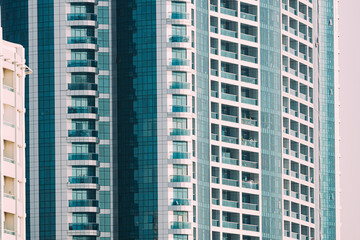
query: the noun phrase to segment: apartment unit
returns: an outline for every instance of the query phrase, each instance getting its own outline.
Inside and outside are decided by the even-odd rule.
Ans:
[[[339,239],[338,131],[337,2],[332,0],[140,0],[122,1],[72,0],[4,0],[2,6],[5,39],[19,42],[28,48],[27,57],[34,71],[27,84],[27,154],[29,161],[26,173],[28,178],[27,191],[28,239],[68,239],[81,240],[142,239],[221,240]]]
[[[0,177],[1,188],[0,195],[1,199],[0,204],[0,220],[1,224],[0,239],[17,240],[25,239],[25,181],[25,130],[24,126],[25,108],[24,90],[25,76],[30,72],[29,68],[25,65],[25,54],[24,49],[21,45],[15,44],[2,40],[1,27],[0,30],[0,79],[1,83],[0,98],[0,144],[1,148]]]

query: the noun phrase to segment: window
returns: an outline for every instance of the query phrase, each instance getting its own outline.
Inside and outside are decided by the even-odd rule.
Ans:
[[[96,213],[73,213],[73,223],[96,223]]]
[[[78,177],[87,176],[96,176],[96,171],[95,167],[83,167],[73,166],[72,169],[72,176]]]
[[[188,174],[188,172],[187,165],[179,164],[174,164],[173,167],[173,175],[187,176]]]
[[[187,96],[185,95],[172,95],[173,105],[178,106],[186,106],[187,104]]]
[[[182,59],[186,59],[186,49],[173,48],[172,51],[172,58]]]
[[[186,3],[180,2],[172,2],[172,12],[177,12],[186,13]]]
[[[99,101],[99,115],[102,116],[108,116],[106,117],[110,116],[110,100],[108,99],[100,98]]]
[[[98,7],[98,23],[101,24],[109,24],[109,11],[108,7]]]
[[[173,118],[173,128],[180,129],[187,129],[187,119],[185,118]]]
[[[110,83],[109,76],[105,75],[100,75],[98,79],[99,83],[98,84],[99,88],[99,92],[102,93],[108,93],[110,92],[109,81]]]
[[[174,221],[177,222],[188,222],[188,212],[182,211],[174,211]]]
[[[187,142],[183,141],[174,141],[173,144],[173,151],[176,152],[187,152],[188,150]]]
[[[106,139],[106,140],[110,139],[110,123],[108,122],[99,122],[99,138],[102,139]]]
[[[96,190],[74,190],[76,189],[72,190],[72,199],[75,200],[83,200],[92,199],[96,199]]]
[[[105,29],[99,29],[98,32],[98,41],[99,47],[109,47],[109,30]]]
[[[110,66],[109,57],[109,53],[107,52],[99,52],[98,55],[99,65],[99,69],[102,70],[109,70],[109,64]]]
[[[72,153],[95,153],[95,148],[96,150],[95,144],[91,143],[73,143],[72,146]]]
[[[174,188],[173,191],[173,197],[176,199],[187,199],[188,197],[188,189],[186,188]]]
[[[186,36],[186,26],[180,25],[172,25],[172,35],[177,36]]]
[[[93,120],[72,120],[72,129],[75,130],[82,130],[95,129],[95,121]]]
[[[110,186],[110,168],[100,168],[99,171],[99,182],[101,186]]]
[[[174,71],[173,73],[172,71],[172,78],[173,82],[187,82],[187,76],[186,72],[178,72]]]

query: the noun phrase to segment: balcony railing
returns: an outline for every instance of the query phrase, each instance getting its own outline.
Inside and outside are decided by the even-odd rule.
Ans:
[[[242,119],[242,124],[253,126],[258,126],[258,121],[253,119],[243,118]]]
[[[257,63],[257,57],[249,55],[243,54],[241,54],[241,60],[253,63]]]
[[[242,145],[254,147],[258,147],[258,142],[254,140],[246,139],[242,139]]]
[[[234,186],[239,186],[239,180],[232,179],[222,178],[222,183],[223,185]]]
[[[251,203],[243,202],[242,204],[242,208],[245,209],[257,211],[259,210],[259,204],[255,203]]]
[[[245,33],[241,33],[241,39],[244,40],[252,42],[257,42],[257,37],[253,35],[250,35]]]
[[[171,60],[170,58],[169,65],[172,66],[190,66],[190,61],[188,59],[172,58]]]
[[[172,130],[171,128],[170,135],[173,136],[189,136],[191,131],[190,129],[183,129],[177,128],[173,128]]]
[[[244,12],[241,12],[240,15],[240,17],[245,19],[253,21],[257,21],[257,16],[253,14]]]
[[[189,15],[188,13],[180,12],[171,12],[170,14],[169,12],[169,17],[172,19],[178,20],[176,19],[189,19]]]
[[[224,207],[225,206],[228,207],[239,208],[239,201],[236,201],[223,199],[222,203]]]
[[[174,221],[173,223],[172,221],[171,228],[172,229],[190,229],[191,227],[191,223],[189,222],[178,222]]]
[[[67,65],[69,67],[97,67],[97,61],[95,60],[68,60]]]
[[[80,106],[78,107],[68,107],[68,113],[71,114],[80,113],[84,113],[97,114],[98,113],[98,109],[97,107],[89,106],[83,106],[85,107]]]
[[[229,143],[238,144],[239,142],[239,141],[238,137],[228,136],[223,135],[222,137],[222,141],[225,142]]]
[[[243,230],[252,231],[258,232],[259,231],[259,227],[258,225],[248,224],[243,223],[242,226],[243,226]]]
[[[99,230],[99,224],[93,223],[70,223],[69,226],[69,230]]]
[[[5,227],[4,232],[5,234],[14,235],[15,235],[15,231],[14,230],[6,229]]]
[[[227,100],[234,101],[238,101],[238,96],[234,94],[231,94],[223,92],[221,94],[221,98]]]
[[[253,105],[257,105],[257,99],[245,97],[243,95],[241,98],[241,102],[244,103]]]
[[[68,137],[98,137],[98,131],[96,130],[68,130]]]
[[[4,191],[4,197],[12,199],[16,200],[14,199],[16,199],[15,195],[9,193],[5,193]]]
[[[222,162],[226,164],[237,165],[238,167],[239,163],[239,160],[235,158],[226,157],[222,156]]]
[[[257,84],[257,78],[244,75],[241,75],[241,81],[244,82],[248,83]]]
[[[171,205],[176,206],[186,206],[190,205],[190,200],[188,199],[177,198],[173,198],[172,200],[171,198]]]
[[[229,72],[221,71],[221,77],[233,80],[238,80],[238,75],[234,73]]]
[[[68,156],[68,160],[98,160],[98,154],[94,153],[69,153]]]
[[[83,36],[79,37],[68,37],[67,39],[67,43],[70,44],[97,44],[97,38],[92,36]]]
[[[169,37],[169,42],[189,42],[189,37],[185,36],[175,35]]]
[[[8,157],[5,157],[4,155],[3,160],[10,163],[15,163],[15,159],[12,157],[13,158]]]
[[[236,222],[231,222],[223,221],[222,224],[223,227],[226,228],[236,229],[240,229],[239,226],[240,228],[240,224]]]
[[[97,15],[93,13],[71,13],[67,14],[67,19],[68,21],[81,20],[85,20],[96,21],[97,19]]]
[[[171,182],[190,182],[191,178],[190,176],[182,175],[172,175],[171,178]]]
[[[69,207],[98,207],[99,205],[99,201],[97,200],[88,199],[86,200],[69,200]]]
[[[237,32],[233,30],[229,30],[227,29],[221,28],[221,34],[225,36],[234,37],[232,38],[237,38]]]
[[[170,89],[190,89],[190,83],[186,82],[175,81],[171,82]]]
[[[90,90],[97,91],[98,89],[97,84],[91,83],[69,83],[68,85],[68,89],[71,90]]]
[[[190,157],[190,153],[186,152],[173,152],[171,158],[174,159],[189,159]]]
[[[70,184],[98,184],[98,177],[92,176],[72,176],[74,177],[69,177],[68,180]]]
[[[235,16],[235,17],[237,16],[237,12],[236,10],[223,7],[220,7],[220,13],[226,14],[231,16]]]
[[[221,56],[230,58],[235,59],[239,58],[238,57],[237,53],[229,51],[223,50],[221,50]]]
[[[253,168],[258,169],[258,162],[243,160],[242,161],[242,166],[245,167]]]
[[[247,188],[254,189],[258,190],[256,189],[259,189],[259,185],[258,183],[250,182],[243,181],[242,183],[242,187]]]
[[[175,113],[178,112],[190,112],[190,108],[189,106],[173,105],[174,106],[170,106],[170,111]]]

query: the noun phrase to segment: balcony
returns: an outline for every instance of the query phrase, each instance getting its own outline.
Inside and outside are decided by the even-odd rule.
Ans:
[[[68,86],[68,90],[88,90],[97,91],[98,89],[97,84],[91,83],[69,83]]]
[[[191,227],[191,223],[189,222],[179,222],[175,221],[171,223],[171,229],[190,229]]]
[[[249,55],[243,54],[241,54],[241,60],[253,63],[257,63],[257,57]]]
[[[173,128],[171,129],[170,130],[170,136],[190,136],[191,130],[189,129],[185,129]]]
[[[69,230],[99,230],[99,224],[93,223],[69,223]]]
[[[222,162],[226,164],[234,165],[238,166],[239,164],[239,160],[235,158],[227,157],[222,156]]]
[[[223,227],[226,228],[236,229],[240,229],[240,224],[237,222],[233,222],[223,221],[222,224]]]
[[[241,75],[241,81],[244,82],[253,84],[257,84],[257,78],[249,76],[243,75]]]
[[[234,179],[222,178],[222,184],[225,185],[238,187],[239,185],[239,180]]]
[[[243,226],[243,230],[258,232],[259,231],[259,227],[258,225],[248,224],[243,223],[242,226]]]
[[[259,210],[259,204],[255,203],[243,202],[242,204],[242,208],[245,209],[257,211]]]
[[[189,106],[173,105],[174,106],[170,106],[170,111],[174,113],[179,113],[183,112],[184,113],[188,113],[190,112],[190,108]]]
[[[241,98],[241,102],[244,103],[252,105],[258,105],[258,103],[257,99],[247,97],[243,96]]]
[[[227,29],[223,28],[221,28],[221,34],[225,36],[234,37],[232,38],[237,38],[237,31]]]
[[[237,137],[222,135],[222,141],[225,142],[234,144],[238,144],[239,142],[239,141],[238,137]]]
[[[257,38],[256,36],[244,33],[241,33],[241,39],[244,40],[252,42],[257,42]]]
[[[97,38],[92,36],[84,36],[80,37],[68,37],[67,39],[67,43],[70,44],[97,44]]]
[[[187,59],[172,58],[171,60],[170,58],[169,65],[172,66],[190,66],[190,61]]]
[[[77,107],[68,107],[68,113],[71,114],[82,113],[93,114],[97,114],[98,112],[98,108],[93,106],[81,106]]]
[[[242,187],[252,189],[258,190],[259,188],[259,184],[254,182],[248,181],[243,181],[242,183]]]
[[[190,16],[188,13],[180,12],[173,12],[169,13],[169,18],[175,20],[184,20],[189,19],[189,15]]]
[[[99,207],[99,201],[97,200],[88,199],[84,200],[69,200],[69,207]]]
[[[246,118],[242,118],[242,124],[253,126],[257,127],[258,125],[258,120]]]
[[[216,176],[212,176],[211,178],[211,182],[217,184],[221,183],[220,182],[220,178]]]
[[[252,161],[242,160],[242,166],[245,167],[253,168],[258,169],[259,165],[258,167],[258,162]]]
[[[258,141],[251,139],[242,139],[242,145],[246,146],[255,147],[257,148],[258,146]]]
[[[177,198],[173,198],[172,200],[171,198],[171,205],[174,206],[189,206],[190,204],[190,200],[188,199]]]
[[[238,57],[237,53],[231,51],[221,50],[221,56],[230,58],[234,59],[238,59]]]
[[[238,96],[236,94],[232,94],[226,93],[222,91],[221,94],[221,98],[223,99],[237,102],[238,100]]]
[[[68,160],[98,160],[98,154],[94,153],[69,153],[68,156]]]
[[[97,15],[93,13],[71,13],[67,14],[67,20],[69,21],[82,20],[97,21]]]
[[[190,182],[191,178],[190,176],[182,175],[172,175],[171,178],[171,180],[169,181],[174,182]]]
[[[253,14],[244,12],[241,12],[240,15],[241,18],[253,21],[257,21],[257,16]]]
[[[228,207],[239,208],[239,201],[236,201],[223,199],[222,203],[224,205],[222,206]]]
[[[185,36],[175,35],[173,35],[169,37],[169,42],[175,43],[176,41],[176,43],[179,42],[189,42],[189,37]]]
[[[223,71],[221,71],[221,77],[233,80],[238,80],[238,75],[234,73]]]
[[[173,152],[171,158],[172,159],[189,159],[190,157],[190,153],[186,152]]]
[[[98,184],[98,177],[92,176],[73,176],[75,177],[70,177],[68,178],[68,182],[71,184]]]
[[[98,131],[96,130],[68,130],[68,137],[98,137]]]
[[[68,60],[67,63],[67,67],[97,67],[97,61],[95,60]]]
[[[237,11],[233,9],[222,7],[220,7],[220,13],[226,14],[232,16],[236,17],[237,15]]]

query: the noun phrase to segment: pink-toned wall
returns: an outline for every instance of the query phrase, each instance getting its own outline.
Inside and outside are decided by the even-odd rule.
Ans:
[[[341,240],[351,240],[360,239],[359,233],[360,213],[360,1],[356,0],[340,0],[339,12],[340,16],[340,89],[340,118],[341,122],[340,129],[341,140],[340,144],[341,162],[341,219],[342,223],[341,234]]]

